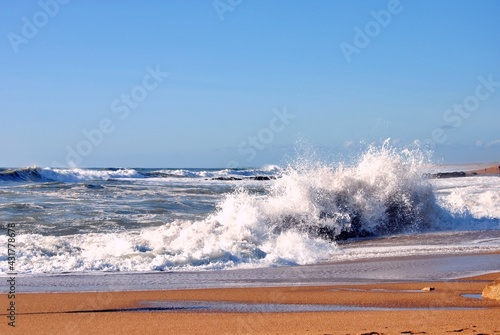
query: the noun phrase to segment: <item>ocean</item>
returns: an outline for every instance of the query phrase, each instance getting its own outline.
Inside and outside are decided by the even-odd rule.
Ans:
[[[496,176],[475,176],[440,179],[429,178],[428,172],[475,168],[479,165],[449,166],[429,164],[419,152],[383,147],[369,149],[351,163],[339,162],[330,164],[301,160],[287,166],[267,166],[259,168],[224,169],[112,168],[80,169],[32,167],[0,169],[0,222],[3,232],[0,237],[0,271],[2,276],[12,272],[35,281],[39,278],[67,274],[144,274],[189,272],[198,276],[216,269],[216,276],[230,276],[233,270],[262,269],[263,273],[275,268],[321,265],[325,263],[382,259],[388,257],[412,257],[466,254],[500,251],[500,178]],[[15,234],[15,269],[9,268],[8,256],[9,227]]]

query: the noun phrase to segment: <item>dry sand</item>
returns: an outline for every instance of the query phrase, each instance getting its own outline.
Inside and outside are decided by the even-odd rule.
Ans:
[[[87,334],[311,334],[500,334],[500,302],[482,299],[464,298],[461,294],[479,294],[486,285],[500,276],[498,273],[454,281],[426,283],[422,282],[334,286],[214,289],[167,291],[74,293],[18,294],[16,298],[17,312],[15,329],[7,326],[8,319],[4,316],[0,329],[0,333],[31,335],[29,334],[68,334],[72,335]],[[327,304],[351,306],[388,307],[392,310],[376,311],[371,310],[353,311],[266,313],[221,312],[204,310],[184,311],[144,311],[130,310],[146,306],[144,302],[161,300],[246,302],[251,303],[300,304]],[[4,307],[8,302],[6,294],[0,301]],[[425,287],[435,287],[433,291],[419,291]],[[401,310],[401,308],[416,308],[413,310]],[[462,308],[481,308],[467,310]]]

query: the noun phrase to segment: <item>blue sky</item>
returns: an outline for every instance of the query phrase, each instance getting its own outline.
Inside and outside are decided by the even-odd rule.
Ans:
[[[140,1],[52,0],[29,1],[5,0],[0,5],[0,166],[54,166],[201,167],[256,166],[281,163],[293,154],[298,142],[305,142],[325,157],[350,156],[365,143],[379,143],[389,137],[397,144],[424,143],[433,149],[436,163],[495,162],[500,160],[500,27],[500,1],[267,1],[263,0],[169,1]]]

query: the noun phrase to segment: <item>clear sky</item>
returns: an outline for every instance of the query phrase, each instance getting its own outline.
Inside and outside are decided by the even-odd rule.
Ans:
[[[293,153],[297,142],[305,142],[325,156],[348,155],[363,146],[359,143],[377,143],[389,138],[402,145],[417,141],[433,148],[435,162],[498,162],[500,156],[500,1],[332,1],[224,0],[190,1],[4,0],[0,7],[0,167],[38,166],[127,167],[215,167],[278,164]]]

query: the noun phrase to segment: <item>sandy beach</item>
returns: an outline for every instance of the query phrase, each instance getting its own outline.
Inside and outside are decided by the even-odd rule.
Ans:
[[[403,282],[363,285],[345,285],[259,288],[232,288],[160,291],[67,293],[34,293],[18,294],[16,298],[17,309],[16,328],[8,327],[5,321],[1,326],[2,332],[9,328],[9,333],[24,334],[135,334],[446,334],[500,334],[500,302],[476,297],[462,297],[463,294],[479,295],[487,284],[499,277],[500,273],[491,274],[457,280],[434,282]],[[271,307],[267,312],[246,312],[226,310],[231,302],[265,306],[269,304],[340,306],[339,310],[324,312],[273,312]],[[202,306],[209,302],[223,302],[223,308],[181,308],[185,302],[195,302],[195,306]],[[178,308],[160,308],[162,302],[166,302]],[[424,287],[434,287],[433,291],[423,291]],[[357,310],[350,310],[354,305]]]

